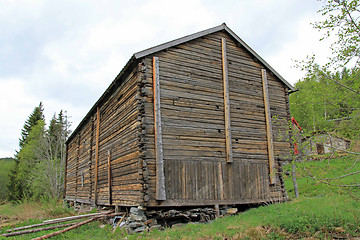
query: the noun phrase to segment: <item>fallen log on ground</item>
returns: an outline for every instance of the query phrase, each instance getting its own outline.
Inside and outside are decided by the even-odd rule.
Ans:
[[[93,221],[102,216],[97,216],[95,217],[94,217],[85,221],[78,223],[72,226],[66,228],[62,230],[59,230],[59,231],[36,238],[35,238],[31,240],[40,240],[45,239],[62,234],[63,233],[76,228]]]
[[[21,235],[25,234],[32,233],[45,230],[49,230],[57,228],[68,227],[77,223],[69,223],[67,224],[52,226],[50,226],[42,228],[31,229],[29,230],[25,230],[17,232],[13,232],[0,235],[1,236],[7,237]]]
[[[55,219],[45,220],[44,223],[56,223],[60,221],[68,221],[77,219],[81,218],[90,217],[101,215],[108,214],[114,211],[112,209],[111,211],[99,213],[95,213],[89,214],[79,215],[67,217]]]
[[[112,210],[100,215],[98,215],[92,218],[82,222],[77,223],[71,226],[59,231],[36,238],[32,239],[33,240],[37,240],[46,239],[51,237],[56,236],[71,230],[79,227],[83,225],[93,221],[102,217],[103,217],[107,216],[113,212],[113,210]],[[71,220],[73,220],[72,218]]]
[[[78,215],[69,217],[47,220],[42,223],[31,225],[25,226],[7,230],[9,232],[17,231],[31,228],[43,226],[52,224],[64,222],[73,220],[78,219],[95,216],[104,215],[111,213],[113,211],[107,211],[109,212],[95,213],[82,215]]]

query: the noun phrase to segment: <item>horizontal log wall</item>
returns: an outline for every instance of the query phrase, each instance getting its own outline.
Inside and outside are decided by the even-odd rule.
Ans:
[[[66,198],[82,202],[94,203],[97,192],[97,204],[130,205],[170,206],[249,203],[257,203],[286,198],[282,180],[277,173],[276,185],[269,185],[269,166],[261,70],[266,68],[227,34],[219,32],[170,48],[154,55],[159,58],[160,101],[164,162],[166,201],[155,201],[156,185],[156,163],[154,121],[152,56],[145,57],[132,71],[121,84],[99,107],[100,118],[93,114],[68,144],[68,152],[66,188]],[[289,114],[286,95],[287,87],[269,71],[267,71],[270,111],[273,121],[273,134],[275,158],[275,169],[281,170],[280,163],[289,156],[288,125]],[[229,88],[230,130],[233,159],[233,163],[226,163],[226,157],[224,93],[221,38],[226,38],[227,75]],[[111,179],[109,180],[109,152],[110,150]],[[95,137],[99,121],[99,138]],[[97,189],[95,189],[95,176],[97,176]],[[109,194],[109,181],[111,185],[111,194]],[[98,155],[96,149],[97,143],[99,147]]]
[[[154,196],[155,188],[154,115],[152,101],[151,56],[143,61],[149,70],[144,85],[145,98],[146,146],[147,152],[146,156],[149,175],[150,205],[162,205],[181,204],[186,205],[184,199],[191,203],[234,203],[259,202],[276,198],[282,199],[284,195],[281,189],[281,184],[279,180],[275,185],[269,185],[269,172],[264,105],[262,86],[261,69],[265,68],[262,64],[255,60],[248,52],[225,33],[215,33],[168,49],[153,56],[159,57],[159,66],[161,93],[161,111],[167,200],[160,203],[156,201]],[[287,141],[286,106],[284,84],[273,75],[268,73],[268,78],[271,116],[278,118],[274,122],[274,147],[276,158],[276,169],[280,167],[279,160],[285,158],[289,151],[289,145]],[[231,126],[231,135],[233,154],[233,163],[226,163],[225,130],[221,38],[226,38],[227,52]]]
[[[138,92],[138,68],[134,68],[133,70],[107,100],[100,105],[99,110],[100,119],[97,119],[96,111],[93,115],[83,126],[75,137],[69,142],[67,173],[67,189],[66,198],[70,200],[75,200],[81,202],[95,203],[95,190],[97,194],[97,199],[96,204],[103,205],[139,205],[143,200],[140,195],[142,188],[142,184],[139,178],[139,125]],[[96,141],[99,147],[98,156],[97,171],[96,170]],[[109,152],[110,154],[111,178],[109,180]],[[99,138],[96,137],[96,130],[99,122]],[[97,172],[97,190],[95,187],[96,173]],[[111,193],[109,193],[109,182],[111,185]]]
[[[78,136],[75,136],[69,144],[68,143],[67,150],[67,154],[66,175],[66,198],[69,199],[75,199],[76,195],[76,189],[77,169],[76,169],[78,158]]]

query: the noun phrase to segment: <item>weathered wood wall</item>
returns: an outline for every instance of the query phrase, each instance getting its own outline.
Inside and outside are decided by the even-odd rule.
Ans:
[[[253,56],[226,32],[217,32],[166,49],[136,61],[118,85],[109,90],[108,96],[102,97],[95,109],[68,143],[68,155],[66,183],[66,199],[103,205],[123,205],[172,206],[256,203],[286,199],[286,194],[281,176],[275,172],[273,185],[270,181],[269,152],[264,101],[262,69],[267,68]],[[275,160],[275,171],[281,171],[280,163],[290,154],[290,148],[287,123],[290,119],[287,86],[267,69],[266,74],[269,98]],[[159,92],[161,122],[156,129],[154,123],[154,100],[154,75],[154,58],[158,60]],[[155,145],[162,142],[163,163],[158,163]],[[162,130],[161,139],[155,142],[155,131],[159,126]],[[163,164],[164,179],[155,174]],[[228,87],[228,93],[224,91],[224,82]],[[165,184],[165,192],[158,188]]]
[[[139,179],[139,146],[138,148],[140,126],[138,101],[139,95],[138,88],[139,72],[136,66],[121,84],[104,102],[100,103],[99,110],[100,119],[98,119],[96,110],[81,128],[76,135],[68,144],[68,156],[66,190],[66,199],[89,203],[94,203],[102,205],[136,205],[143,201],[140,197],[140,191],[142,191],[142,183]],[[98,158],[96,149],[98,141]],[[99,127],[99,135],[95,134]]]
[[[150,201],[148,205],[180,205],[224,203],[239,203],[258,202],[278,199],[282,200],[284,196],[279,178],[275,185],[269,185],[269,163],[267,145],[261,70],[265,67],[253,58],[245,49],[240,46],[226,33],[215,33],[168,49],[164,51],[154,54],[159,60],[162,130],[167,200],[162,202],[154,201],[156,192],[155,171],[156,160],[154,150],[154,141],[152,79],[152,55],[144,60],[147,69],[144,90],[147,94],[145,98],[145,103],[147,164],[149,172]],[[267,73],[271,113],[277,120],[273,121],[274,147],[276,159],[283,159],[289,151],[289,145],[286,134],[288,128],[285,93],[286,87],[274,75]],[[233,156],[233,163],[226,163],[224,102],[221,39],[225,37],[227,45],[228,72],[229,76],[231,129]],[[279,170],[279,160],[275,166]],[[282,140],[278,135],[281,130]]]

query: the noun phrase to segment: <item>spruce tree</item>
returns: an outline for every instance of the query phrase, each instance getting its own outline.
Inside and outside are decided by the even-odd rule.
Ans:
[[[23,147],[26,142],[30,132],[33,126],[35,126],[39,120],[41,120],[45,121],[43,113],[43,106],[41,101],[39,105],[39,106],[34,108],[33,112],[31,113],[29,117],[25,122],[24,126],[21,132],[21,139],[19,139],[20,150]]]
[[[42,103],[40,102],[39,106],[35,107],[33,111],[25,122],[24,126],[21,133],[21,137],[19,141],[20,150],[16,152],[15,157],[15,164],[9,175],[10,182],[7,186],[8,194],[8,199],[11,201],[17,201],[22,199],[26,194],[28,189],[27,182],[29,171],[30,171],[28,163],[31,161],[31,151],[29,151],[29,147],[26,147],[29,141],[29,137],[32,129],[40,122],[44,122],[43,107]]]

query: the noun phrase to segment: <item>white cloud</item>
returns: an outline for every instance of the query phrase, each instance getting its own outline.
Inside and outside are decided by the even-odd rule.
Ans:
[[[310,24],[319,19],[312,17],[308,16],[310,17],[305,18],[295,27],[297,30],[295,39],[283,45],[279,52],[275,52],[266,59],[271,66],[275,69],[288,81],[293,84],[299,80],[304,76],[304,72],[294,66],[296,65],[295,60],[299,61],[304,60],[309,56],[310,57],[314,54],[316,55],[316,59],[319,64],[323,64],[327,61],[331,54],[329,50],[331,39],[325,40],[320,42],[319,40],[323,35],[323,34],[314,29]]]
[[[309,52],[308,47],[318,41],[314,33],[309,31],[305,23],[299,24],[306,14],[311,9],[309,16],[315,15],[314,1],[288,0],[221,1],[215,0],[185,0],[176,2],[165,0],[108,0],[98,1],[92,0],[64,1],[24,0],[0,0],[0,62],[0,97],[2,101],[8,103],[0,108],[4,114],[0,122],[0,157],[7,156],[17,148],[21,129],[26,119],[39,102],[43,101],[47,121],[61,109],[66,110],[74,122],[73,129],[84,116],[124,66],[133,53],[198,31],[218,25],[224,22],[287,79],[292,82],[293,76],[298,74],[291,68],[291,58],[300,58]],[[313,36],[306,37],[309,33]]]
[[[32,111],[35,106],[39,104],[37,99],[28,94],[26,85],[23,80],[14,78],[10,78],[6,79],[0,79],[0,94],[2,103],[0,106],[0,111],[2,114],[2,119],[0,122],[0,151],[1,157],[9,157],[14,155],[14,151],[18,145],[18,139],[20,138],[21,130],[23,126],[25,121]]]

